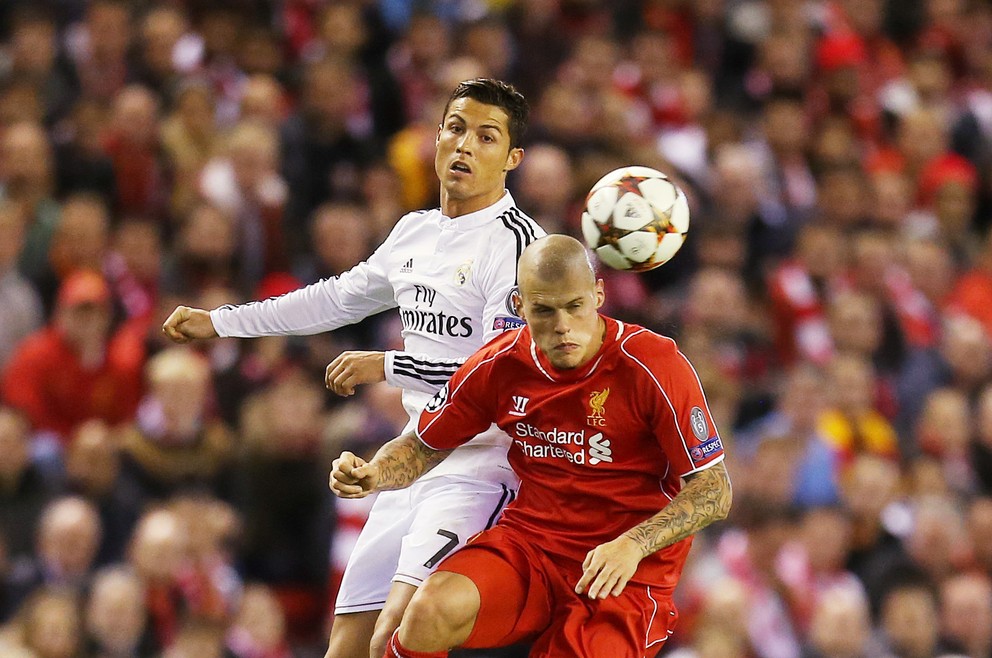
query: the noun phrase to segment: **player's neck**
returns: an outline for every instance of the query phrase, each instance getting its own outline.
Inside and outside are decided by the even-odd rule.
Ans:
[[[447,217],[452,218],[456,218],[482,210],[495,204],[505,195],[505,190],[502,186],[492,192],[482,195],[461,199],[455,199],[450,197],[446,191],[442,187],[441,192],[440,206],[441,212]]]

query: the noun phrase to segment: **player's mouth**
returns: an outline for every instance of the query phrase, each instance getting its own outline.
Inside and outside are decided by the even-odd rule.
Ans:
[[[461,161],[456,161],[450,166],[449,170],[454,173],[459,174],[463,174],[467,175],[472,173],[471,168],[465,163]]]
[[[580,345],[573,343],[561,343],[555,347],[555,350],[566,353],[572,353],[580,349]]]

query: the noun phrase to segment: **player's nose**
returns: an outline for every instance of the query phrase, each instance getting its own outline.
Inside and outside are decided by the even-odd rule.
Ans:
[[[456,143],[456,152],[460,154],[471,154],[472,145],[471,140],[472,138],[470,133],[465,132]]]

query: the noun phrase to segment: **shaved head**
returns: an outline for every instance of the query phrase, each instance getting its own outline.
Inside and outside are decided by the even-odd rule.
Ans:
[[[555,368],[568,369],[579,367],[591,359],[602,344],[605,325],[597,313],[604,301],[603,282],[597,278],[585,247],[576,239],[563,235],[548,235],[530,244],[522,253],[518,263],[519,291],[516,298],[518,312],[525,321],[540,352],[544,354]]]
[[[595,271],[585,248],[578,240],[565,235],[552,234],[541,238],[532,243],[522,252],[518,265],[518,279],[521,284],[521,291],[525,288],[525,283],[530,283],[535,279],[548,283],[554,283],[574,275],[583,275],[591,287],[596,283]]]

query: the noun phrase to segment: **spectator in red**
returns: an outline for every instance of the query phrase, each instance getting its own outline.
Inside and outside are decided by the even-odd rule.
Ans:
[[[918,186],[918,202],[922,211],[921,228],[928,228],[931,235],[938,235],[949,243],[956,260],[960,263],[969,262],[975,250],[974,223],[979,182],[978,172],[971,162],[957,154],[947,153],[928,162],[920,172]]]
[[[813,223],[807,225],[801,230],[794,258],[782,264],[771,275],[768,286],[772,311],[773,329],[779,361],[786,366],[801,360],[808,360],[821,365],[826,363],[832,353],[832,341],[825,313],[825,306],[831,296],[842,287],[844,259],[844,241],[840,232],[834,227]]]
[[[152,321],[159,294],[163,255],[162,237],[158,226],[147,220],[126,220],[116,229],[111,249],[105,260],[103,269],[109,283],[124,312],[126,318],[142,323]]]
[[[6,404],[22,410],[29,418],[35,430],[53,433],[63,444],[67,443],[74,429],[89,418],[98,418],[115,425],[133,416],[140,396],[143,347],[138,336],[125,329],[114,333],[110,331],[112,309],[110,289],[101,275],[90,270],[81,270],[68,276],[60,288],[52,321],[24,341],[13,355],[0,380],[0,395]]]
[[[645,30],[633,38],[630,59],[618,66],[614,75],[614,82],[619,91],[633,99],[637,110],[649,117],[647,128],[655,135],[662,127],[680,124],[684,118],[679,82],[682,67],[678,53],[677,37],[663,31]]]
[[[139,523],[131,542],[129,552],[129,561],[145,589],[145,600],[154,641],[158,646],[169,647],[176,641],[186,604],[178,583],[179,576],[188,564],[190,544],[189,529],[178,513],[167,509],[157,509],[147,513]]]
[[[116,207],[123,214],[160,218],[165,210],[168,200],[168,188],[164,169],[160,157],[159,127],[158,123],[159,101],[148,89],[137,85],[132,85],[125,88],[114,98],[108,134],[104,143],[104,149],[113,162],[115,172],[117,193]]]
[[[982,323],[986,333],[992,336],[992,232],[986,230],[981,242],[980,251],[974,261],[974,266],[960,277],[951,292],[947,305],[952,308],[974,318]]]

